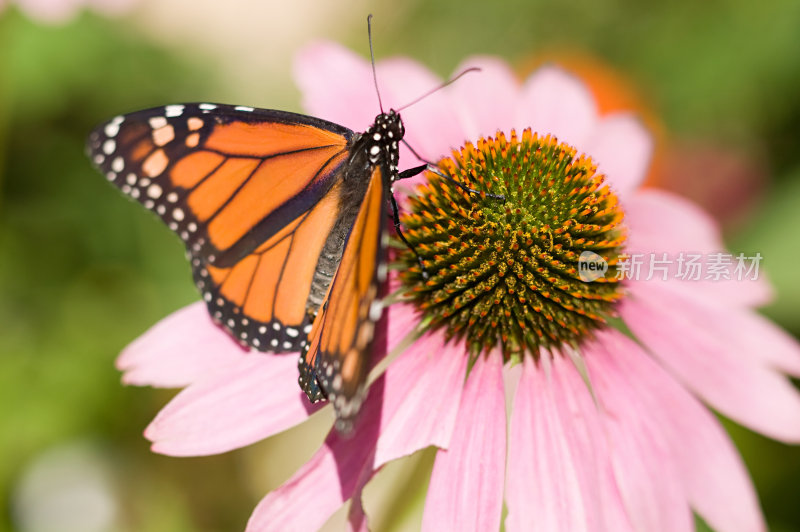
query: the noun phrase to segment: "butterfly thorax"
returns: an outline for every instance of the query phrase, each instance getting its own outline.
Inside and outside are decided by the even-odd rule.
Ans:
[[[405,131],[401,117],[395,110],[377,115],[373,124],[362,134],[354,136],[350,149],[352,154],[342,182],[339,211],[336,222],[329,235],[318,261],[307,304],[307,311],[313,317],[324,299],[342,255],[347,235],[354,221],[364,197],[369,180],[375,168],[380,167],[387,185],[396,178],[399,155],[399,141],[403,138]]]
[[[383,178],[393,180],[398,171],[397,167],[399,159],[399,143],[404,136],[405,131],[401,115],[393,110],[386,113],[381,113],[377,115],[373,124],[363,133],[354,139],[354,146],[353,150],[354,158],[353,162],[355,166],[367,165],[371,168],[381,164],[388,175]],[[356,158],[366,156],[366,160],[356,162]]]

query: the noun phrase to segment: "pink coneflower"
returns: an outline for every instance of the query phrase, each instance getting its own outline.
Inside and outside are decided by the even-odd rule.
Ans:
[[[784,374],[800,375],[800,345],[751,310],[770,296],[765,282],[737,277],[737,256],[726,256],[714,223],[690,203],[666,192],[638,189],[652,148],[649,135],[635,119],[624,114],[598,116],[593,99],[581,82],[555,67],[543,67],[520,85],[502,61],[475,57],[464,64],[484,69],[403,112],[409,143],[424,156],[435,160],[473,139],[441,169],[473,188],[503,193],[505,201],[476,197],[435,178],[407,201],[407,234],[421,246],[431,278],[424,282],[412,262],[389,280],[406,298],[387,309],[389,351],[401,351],[371,387],[353,435],[345,438],[333,430],[318,451],[290,480],[262,500],[249,521],[248,530],[315,530],[351,498],[350,523],[355,530],[367,527],[360,499],[362,489],[382,465],[432,445],[438,447],[421,524],[425,530],[499,530],[504,502],[506,530],[693,530],[693,510],[718,531],[761,530],[766,528],[748,474],[723,428],[702,402],[742,424],[777,440],[800,441],[800,396]],[[304,421],[314,410],[297,387],[296,355],[263,355],[243,351],[211,322],[200,302],[169,316],[126,349],[117,362],[128,384],[185,387],[159,414],[145,432],[156,452],[182,456],[219,453],[253,443]],[[361,130],[377,113],[368,62],[337,46],[319,43],[306,49],[297,59],[297,76],[310,113]],[[440,82],[417,63],[398,58],[377,65],[384,102],[398,107]],[[609,269],[586,280],[579,271],[582,253]],[[690,264],[705,268],[700,279],[687,274]],[[410,348],[394,349],[411,336]],[[445,245],[452,235],[459,236],[457,245]],[[416,163],[406,151],[400,161]],[[512,398],[507,419],[506,396]],[[527,126],[540,134],[522,133]],[[633,271],[638,256],[640,276]]]

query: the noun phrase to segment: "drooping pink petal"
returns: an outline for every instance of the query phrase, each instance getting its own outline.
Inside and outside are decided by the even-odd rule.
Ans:
[[[318,530],[336,510],[352,497],[358,494],[374,473],[374,452],[377,439],[381,413],[384,381],[382,377],[371,385],[353,435],[343,436],[333,429],[320,449],[285,483],[262,499],[251,516],[246,528],[247,532],[259,532],[293,530]]]
[[[693,203],[672,193],[656,189],[643,189],[625,201],[625,221],[631,231],[626,245],[630,250],[639,251],[661,250],[670,252],[683,251],[695,251],[710,252],[722,249],[722,241],[717,224],[710,216]]]
[[[671,450],[675,466],[691,504],[712,528],[720,532],[756,531],[766,529],[750,478],[734,446],[716,418],[655,362],[630,340],[615,332],[600,333],[599,339],[606,347],[609,355],[599,354],[597,364],[603,364],[614,375],[616,386],[634,391],[643,416],[651,417]]]
[[[619,343],[614,346],[614,352],[606,351],[605,343],[595,342],[586,346],[584,351],[587,364],[602,409],[614,477],[628,517],[634,529],[642,532],[653,530],[688,531],[693,530],[693,521],[683,484],[677,474],[677,460],[649,411],[640,407],[641,399],[634,389],[621,383],[609,360],[625,349],[639,349],[632,342],[627,344]]]
[[[516,126],[518,130],[529,127],[541,135],[551,134],[556,136],[560,142],[564,142],[573,146],[582,151],[597,120],[596,104],[590,92],[581,81],[560,68],[553,66],[546,66],[538,70],[524,83],[518,108]]]
[[[509,451],[506,484],[506,504],[509,512],[505,522],[507,531],[607,531],[600,504],[598,462],[604,447],[589,437],[587,424],[580,409],[573,410],[566,404],[570,399],[552,375],[549,355],[543,354],[539,366],[529,357],[525,357],[511,415],[509,434]],[[576,393],[588,395],[588,390],[583,386]],[[589,415],[599,418],[599,413],[591,410]],[[560,367],[561,371],[575,369]]]
[[[490,56],[475,56],[467,59],[456,68],[456,73],[471,67],[481,68],[481,72],[469,73],[446,89],[454,104],[462,125],[464,140],[470,139],[474,140],[482,136],[494,136],[499,129],[508,134],[511,128],[517,125],[515,104],[519,97],[520,83],[505,61]],[[489,100],[493,105],[483,105]]]
[[[222,369],[215,374],[194,383],[182,391],[162,409],[145,431],[145,436],[153,442],[152,451],[175,456],[190,456],[214,454],[245,446],[282,431],[303,421],[316,409],[310,405],[298,385],[297,354],[276,355],[253,353],[243,357],[235,364]]]
[[[744,323],[740,316],[734,323],[726,323],[721,305],[719,314],[673,289],[668,289],[666,284],[640,283],[631,286],[631,294],[620,307],[620,314],[632,331],[656,357],[696,394],[726,416],[772,438],[788,442],[800,442],[800,394],[783,374],[767,366],[757,351],[770,348],[770,344],[750,336],[753,330],[740,330]]]
[[[116,362],[117,368],[124,372],[122,381],[127,384],[163,387],[184,387],[210,373],[240,361],[248,353],[224,331],[213,323],[203,302],[197,302],[175,312],[159,322],[123,350]]]
[[[622,498],[615,478],[608,434],[603,410],[596,401],[573,362],[562,357],[556,357],[552,360],[554,393],[561,399],[555,402],[564,427],[572,427],[572,436],[569,440],[577,470],[584,475],[582,487],[587,494],[586,500],[593,500],[596,494],[601,514],[601,530],[610,530],[622,532],[630,532],[634,529]],[[597,488],[593,489],[591,484],[596,474]],[[586,520],[590,525],[595,524],[593,520]],[[590,510],[593,505],[586,505]],[[592,513],[586,514],[591,519]]]
[[[667,290],[687,305],[693,306],[703,320],[695,323],[718,341],[725,351],[738,354],[743,358],[751,358],[755,361],[760,361],[768,367],[795,376],[800,376],[800,344],[796,339],[756,312],[749,309],[731,305],[712,299],[694,289],[691,284],[679,283],[668,283],[655,287],[655,294],[662,290]],[[650,292],[647,285],[643,288],[633,284],[631,292],[647,298]]]
[[[387,318],[387,347],[390,352],[398,347],[408,336],[419,323],[419,318],[412,304],[395,303],[386,308]]]
[[[592,131],[584,146],[585,151],[598,165],[598,171],[606,176],[611,188],[621,196],[626,197],[640,185],[646,175],[652,157],[653,145],[652,137],[643,124],[632,115],[625,113],[618,113],[602,117]]]
[[[769,320],[757,313],[733,308],[717,308],[720,314],[720,319],[714,323],[719,326],[725,323],[731,324],[729,330],[735,331],[740,345],[751,345],[752,353],[770,367],[796,377],[800,377],[800,345],[795,338]],[[706,299],[703,303],[709,303]]]
[[[717,225],[708,215],[691,202],[669,192],[646,188],[625,198],[625,223],[629,229],[626,251],[630,256],[639,254],[643,258],[639,281],[645,281],[650,274],[650,255],[656,253],[656,260],[663,260],[663,254],[667,252],[667,279],[670,284],[675,283],[685,284],[713,299],[723,299],[732,304],[743,306],[757,306],[765,303],[771,299],[771,289],[762,271],[756,280],[745,279],[740,281],[731,275],[731,280],[708,278],[708,269],[704,265],[699,280],[680,280],[676,278],[678,274],[678,262],[682,256],[687,262],[691,255],[701,254],[703,264],[707,264],[711,254],[725,251]],[[653,282],[659,282],[664,276],[658,269],[658,263],[653,263]],[[682,270],[688,274],[689,266],[684,266]]]
[[[438,452],[434,465],[423,515],[423,530],[438,531],[442,530],[477,531],[498,529],[502,510],[505,461],[506,429],[502,368],[503,362],[500,353],[494,352],[485,357],[480,357],[471,370],[462,395],[456,424],[449,448]]]
[[[375,456],[375,467],[377,468],[390,461],[410,454],[425,447],[434,445],[440,448],[447,448],[450,442],[462,392],[467,362],[465,346],[455,341],[445,345],[444,335],[440,333],[430,333],[418,340],[394,361],[385,373],[385,388],[381,428]]]

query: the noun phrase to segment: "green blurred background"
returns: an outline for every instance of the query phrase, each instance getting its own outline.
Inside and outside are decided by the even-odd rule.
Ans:
[[[85,135],[97,123],[122,112],[171,102],[209,100],[299,111],[299,95],[290,76],[291,59],[296,49],[313,38],[332,38],[366,55],[365,14],[374,14],[377,57],[404,54],[422,62],[444,77],[469,54],[496,54],[508,60],[522,77],[543,61],[558,61],[587,79],[606,111],[628,106],[640,112],[658,140],[650,181],[699,201],[722,223],[730,249],[764,255],[763,267],[776,287],[777,299],[762,312],[796,335],[800,334],[800,279],[797,275],[800,217],[800,2],[789,0],[645,3],[634,1],[511,1],[492,4],[475,0],[388,2],[231,2],[163,0],[94,0],[92,8],[77,7],[78,0],[20,1],[0,10],[0,530],[226,531],[242,529],[254,504],[309,456],[324,436],[323,424],[307,426],[239,451],[216,457],[179,459],[151,454],[140,432],[174,392],[122,387],[112,361],[125,345],[167,313],[197,299],[179,241],[152,216],[123,197],[91,169],[82,149]],[[800,447],[784,446],[726,422],[753,475],[770,527],[775,530],[800,530]],[[416,487],[432,465],[429,452],[406,463],[388,467],[365,494],[376,530],[414,528],[425,493]],[[93,508],[77,517],[70,529],[69,508]],[[387,507],[370,489],[393,493]],[[47,529],[54,516],[61,525]]]

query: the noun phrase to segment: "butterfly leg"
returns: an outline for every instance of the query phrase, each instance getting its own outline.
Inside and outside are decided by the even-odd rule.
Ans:
[[[429,163],[427,163],[422,165],[404,170],[397,175],[394,180],[396,181],[410,178],[420,174],[424,171],[429,168]]]
[[[420,266],[423,279],[428,279],[429,275],[421,257],[418,253],[413,245],[409,243],[402,231],[399,215],[399,209],[396,201],[393,195],[389,195],[391,201],[394,226],[398,236],[401,240],[412,252],[415,256]]]
[[[473,195],[481,195],[480,191],[470,188],[455,180],[450,176],[442,172],[439,168],[435,166],[431,166],[429,170],[441,178],[451,183],[461,189],[468,194]],[[497,194],[489,193],[485,193],[486,196],[495,199],[505,201],[505,196]]]
[[[397,179],[402,179],[416,175],[426,169],[434,173],[440,177],[460,188],[465,192],[471,195],[481,195],[480,191],[468,187],[456,181],[451,177],[441,172],[437,165],[423,158],[404,140],[402,141],[415,157],[426,164],[419,167],[412,168],[400,173]],[[486,196],[503,201],[505,201],[505,196],[491,193],[486,193]],[[415,173],[406,176],[402,175],[415,170]]]

